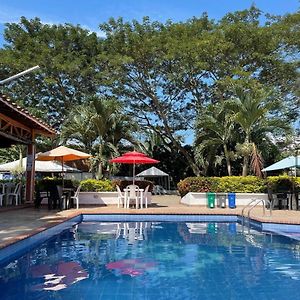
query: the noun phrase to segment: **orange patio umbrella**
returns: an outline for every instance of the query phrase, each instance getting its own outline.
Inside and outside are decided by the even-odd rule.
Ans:
[[[43,161],[47,161],[56,160],[61,162],[62,164],[62,174],[64,174],[63,168],[64,166],[64,162],[69,161],[73,161],[82,159],[86,159],[91,157],[91,155],[74,149],[63,146],[60,146],[56,148],[46,152],[38,154],[36,160]],[[64,184],[64,175],[63,177],[63,186]]]

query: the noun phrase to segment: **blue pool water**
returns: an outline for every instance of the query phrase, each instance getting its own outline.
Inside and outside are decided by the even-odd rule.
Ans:
[[[38,247],[18,258],[5,263],[0,270],[0,299],[73,299],[123,299],[200,299],[204,300],[213,299],[300,299],[300,242],[279,235],[262,233],[253,229],[243,231],[241,225],[237,223],[132,222],[126,223],[84,222],[52,238]]]

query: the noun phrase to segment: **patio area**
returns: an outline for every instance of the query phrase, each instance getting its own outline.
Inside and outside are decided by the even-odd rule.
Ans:
[[[144,209],[132,209],[116,208],[118,206],[84,207],[77,210],[73,209],[62,211],[49,210],[45,207],[38,209],[31,207],[25,207],[18,209],[0,210],[1,219],[0,238],[0,248],[4,247],[60,223],[79,214],[170,214],[213,215],[241,215],[243,207],[237,207],[236,209],[222,208],[218,208],[210,209],[204,206],[187,206],[179,203],[180,197],[176,195],[153,196],[153,202],[150,208]],[[251,218],[258,221],[265,222],[277,223],[296,224],[300,225],[300,211],[282,210],[274,210],[272,217],[263,216],[262,207],[254,209],[251,213]]]

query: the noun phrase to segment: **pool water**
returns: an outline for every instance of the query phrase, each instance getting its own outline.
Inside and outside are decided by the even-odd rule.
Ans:
[[[20,257],[2,265],[0,271],[0,299],[73,299],[156,299],[256,299],[300,299],[300,242],[279,235],[260,232],[253,229],[249,231],[237,223],[134,222],[125,223],[84,222],[56,236]]]

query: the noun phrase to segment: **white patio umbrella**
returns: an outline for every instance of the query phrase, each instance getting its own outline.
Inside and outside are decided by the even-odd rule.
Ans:
[[[36,161],[35,164],[35,172],[54,173],[66,172],[64,173],[72,172],[79,172],[81,171],[77,169],[66,165],[65,164],[62,168],[62,164],[60,162],[52,161]],[[10,162],[6,163],[0,165],[0,172],[10,172],[14,170],[20,166],[20,160]],[[22,159],[22,166],[24,166],[24,170],[27,163],[27,159],[26,157]]]

